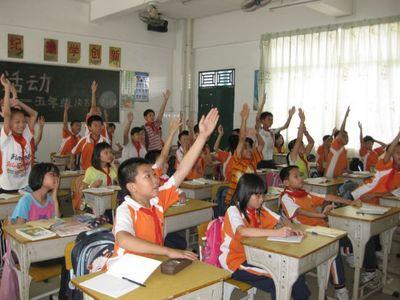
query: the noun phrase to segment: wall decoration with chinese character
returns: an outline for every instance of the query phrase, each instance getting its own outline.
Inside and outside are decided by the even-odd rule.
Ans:
[[[80,62],[81,54],[81,43],[79,42],[68,41],[67,46],[67,62],[70,63],[78,63]]]
[[[121,108],[124,109],[132,109],[134,105],[134,100],[136,84],[136,79],[135,72],[133,71],[125,71],[125,70],[120,72],[120,79],[121,87],[120,85],[121,97]]]
[[[109,50],[109,66],[112,67],[118,68],[120,67],[121,57],[121,48],[117,47],[110,47]]]
[[[148,102],[149,100],[149,73],[143,72],[135,72],[136,83],[135,86],[135,96],[134,94],[135,101],[140,102]]]
[[[92,65],[101,65],[101,45],[91,44],[89,44],[89,64]]]
[[[23,36],[21,35],[12,34],[8,34],[8,57],[11,58],[18,58],[22,59],[23,57],[24,49],[23,40]]]
[[[110,122],[119,122],[120,71],[114,70],[107,70],[92,68],[85,68],[44,64],[34,64],[9,61],[0,61],[0,69],[15,86],[18,93],[19,98],[37,111],[41,115],[46,116],[46,122],[62,122],[64,105],[67,100],[70,104],[71,108],[69,112],[69,116],[70,120],[84,120],[90,106],[91,101],[91,91],[90,87],[94,79],[98,82],[97,99],[97,103],[101,110],[107,110],[108,115]]]
[[[52,39],[44,39],[44,60],[46,61],[50,61],[57,62],[58,60],[58,40]]]

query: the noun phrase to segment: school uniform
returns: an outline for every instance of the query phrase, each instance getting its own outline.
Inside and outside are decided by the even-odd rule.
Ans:
[[[130,158],[144,158],[147,153],[145,146],[143,145],[139,142],[134,142],[130,139],[127,144],[123,146],[123,148],[121,158],[121,162],[122,162]]]
[[[302,154],[298,154],[296,160],[294,161],[291,160],[290,153],[288,156],[289,165],[293,166],[297,166],[299,170],[301,178],[306,179],[309,177],[309,165],[307,160]]]
[[[76,146],[72,149],[71,154],[76,155],[81,154],[81,169],[84,170],[88,169],[91,165],[91,161],[95,145],[98,143],[106,142],[107,143],[109,142],[107,138],[101,135],[97,141],[95,141],[91,138],[91,134],[88,135],[80,139]]]
[[[230,165],[229,163],[231,159],[232,155],[230,151],[217,151],[217,154],[216,159],[220,162],[222,163],[222,174],[225,179],[226,180],[230,180],[227,178],[230,178]]]
[[[156,120],[157,121],[151,122],[146,122],[144,126],[145,131],[148,139],[148,151],[155,150],[162,150],[163,143],[162,140],[160,126],[161,126],[161,122]]]
[[[229,204],[236,188],[238,182],[242,175],[246,173],[256,173],[257,168],[257,164],[262,160],[262,154],[255,147],[252,151],[252,159],[245,159],[239,156],[236,149],[231,159],[231,173],[229,187],[225,201],[226,204]]]
[[[232,273],[232,278],[246,282],[251,285],[266,292],[271,293],[272,299],[275,299],[275,286],[270,274],[266,271],[258,267],[247,264],[244,248],[240,241],[244,238],[237,232],[239,226],[260,228],[267,229],[274,229],[280,220],[279,216],[267,208],[261,207],[260,214],[255,210],[247,210],[248,220],[245,216],[236,206],[230,206],[226,212],[221,232],[222,238],[222,243],[220,248],[221,252],[219,259],[221,266]],[[308,299],[311,294],[305,282],[304,276],[300,276],[293,286],[292,296],[296,299]]]
[[[60,147],[58,152],[59,152],[60,155],[66,155],[71,153],[74,148],[81,138],[80,134],[74,135],[68,130],[63,129],[63,134],[62,132],[63,139]]]
[[[361,196],[374,193],[387,193],[392,191],[400,187],[400,171],[394,165],[392,160],[390,160],[385,164],[381,158],[376,165],[376,172],[372,179],[366,181],[366,182],[351,193],[352,197],[356,200],[360,198]],[[379,197],[376,197],[367,201],[365,200],[363,201],[372,204],[379,204]]]
[[[335,178],[341,175],[346,171],[347,167],[347,151],[344,146],[340,138],[335,138],[332,143],[331,146],[330,151],[328,155],[327,164],[324,175],[327,177],[331,178]]]
[[[136,237],[155,244],[163,245],[164,215],[168,208],[178,201],[179,197],[174,177],[171,177],[166,183],[159,187],[159,193],[157,197],[150,199],[150,207],[148,208],[141,205],[129,196],[125,196],[124,201],[117,209],[114,224],[113,232],[115,236],[119,232],[124,231]],[[126,253],[133,253],[138,254],[133,251],[127,250],[122,247],[115,241],[114,256],[120,256]]]
[[[272,161],[273,159],[273,155],[275,144],[275,135],[279,133],[279,129],[266,129],[262,128],[258,131],[265,144],[263,150],[262,155],[263,153],[263,159],[267,161]]]
[[[201,155],[198,157],[190,172],[189,173],[186,178],[187,180],[191,180],[204,177],[205,172],[206,164],[204,157],[205,156],[210,154],[210,150],[207,144],[203,148]],[[184,156],[183,148],[179,147],[176,152],[175,169],[177,169]]]
[[[109,186],[113,184],[113,182],[115,182],[117,178],[117,174],[116,170],[112,167],[110,167],[108,171],[100,170],[97,169],[92,166],[90,166],[85,172],[84,178],[83,181],[85,184],[90,185],[94,183],[94,182],[98,180],[102,180],[103,183],[102,186]]]
[[[33,133],[27,125],[21,135],[14,135],[11,131],[7,134],[5,133],[4,128],[1,129],[0,138],[1,160],[1,164],[2,173],[0,176],[0,188],[5,191],[11,191],[21,189],[28,185],[29,174],[31,170],[33,155],[33,151],[31,141],[33,137]]]
[[[363,163],[364,167],[364,171],[371,171],[371,168],[375,168],[379,158],[385,151],[384,147],[378,147],[372,150],[367,149],[365,146],[362,146],[359,151],[359,154]]]

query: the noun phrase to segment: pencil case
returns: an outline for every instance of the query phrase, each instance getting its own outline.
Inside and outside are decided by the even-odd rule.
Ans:
[[[173,275],[179,272],[188,266],[192,263],[192,261],[187,259],[170,259],[166,261],[164,261],[161,265],[161,271],[163,274],[172,275]]]

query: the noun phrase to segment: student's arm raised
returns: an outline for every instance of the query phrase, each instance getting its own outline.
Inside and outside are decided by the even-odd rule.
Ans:
[[[217,151],[221,150],[220,147],[220,143],[224,134],[224,130],[222,125],[220,124],[218,127],[218,135],[216,140],[214,144],[213,151]]]
[[[306,136],[307,140],[307,145],[305,149],[305,155],[308,156],[311,152],[314,146],[314,142],[315,143],[313,138],[312,137],[309,133],[307,129],[305,129],[304,134]]]
[[[69,130],[68,125],[68,113],[70,106],[69,102],[67,100],[64,105],[63,120],[63,130],[67,132],[68,132],[68,134],[72,135],[72,132]]]
[[[340,128],[339,137],[343,140],[345,139],[345,135],[344,137],[346,125],[347,119],[349,115],[350,110],[350,106],[348,106],[346,113]]]
[[[363,130],[361,122],[359,120],[358,125],[360,132],[359,139],[360,143],[360,147],[364,146],[363,145]]]
[[[218,111],[216,108],[212,108],[205,118],[203,115],[199,123],[199,134],[197,138],[194,143],[186,154],[183,158],[177,170],[173,175],[175,180],[176,186],[179,186],[184,180],[191,170],[196,161],[200,154],[208,138],[214,130],[218,121],[219,117]]]
[[[296,111],[296,109],[294,105],[289,111],[288,113],[288,117],[286,122],[282,127],[278,128],[278,130],[279,132],[288,128],[290,124],[292,118]]]
[[[392,142],[391,143],[389,147],[385,153],[384,160],[384,162],[385,164],[389,162],[394,151],[396,147],[399,142],[400,138],[400,130],[399,132]]]
[[[45,120],[44,116],[40,116],[38,119],[38,123],[39,127],[38,135],[35,141],[35,144],[36,150],[42,139],[44,126],[45,124]]]
[[[301,146],[304,133],[305,129],[305,115],[302,109],[299,108],[298,113],[300,120],[300,124],[298,130],[298,132],[295,144],[293,148],[290,153],[290,158],[292,162],[295,162],[297,159],[300,147]]]
[[[239,136],[239,141],[236,151],[238,158],[241,158],[243,149],[245,145],[246,136],[246,132],[247,122],[249,115],[249,108],[247,104],[245,103],[242,108],[242,110],[240,114],[241,118],[241,124]]]
[[[2,110],[4,121],[3,126],[4,132],[5,132],[7,136],[10,132],[10,122],[11,114],[10,95],[11,85],[9,80],[6,78],[4,74],[2,74],[0,79],[2,86],[3,84],[4,92],[3,111]]]
[[[178,117],[171,120],[169,126],[169,134],[166,140],[162,149],[161,153],[156,161],[156,166],[161,167],[167,159],[172,145],[173,139],[176,133],[181,126],[182,125],[181,121],[182,120]]]
[[[264,92],[260,103],[259,104],[257,112],[256,119],[255,127],[258,131],[261,126],[261,122],[260,117],[265,105],[266,98],[266,94]]]
[[[133,120],[134,116],[132,112],[128,112],[127,117],[127,121],[124,128],[123,135],[123,144],[124,146],[128,144],[129,140],[129,133]]]
[[[161,122],[165,111],[166,106],[171,94],[171,92],[172,91],[168,90],[167,91],[163,93],[163,101],[160,109],[157,116],[156,120],[159,122]]]

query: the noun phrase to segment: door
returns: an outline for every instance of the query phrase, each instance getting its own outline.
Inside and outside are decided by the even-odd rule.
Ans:
[[[217,107],[220,116],[218,124],[221,124],[224,128],[224,135],[220,145],[220,149],[225,149],[228,145],[228,139],[233,129],[234,105],[235,69],[224,69],[226,70],[205,71],[199,72],[198,110],[198,119],[200,120],[201,116],[207,114],[211,108]],[[216,129],[211,136],[208,145],[212,148],[214,145],[218,133]]]

